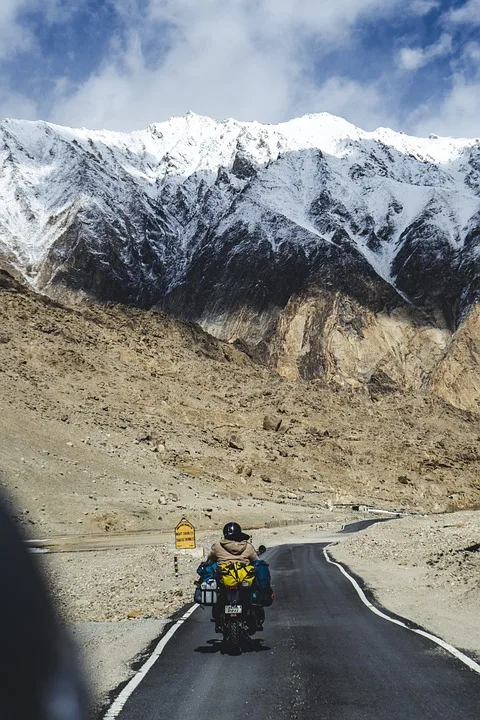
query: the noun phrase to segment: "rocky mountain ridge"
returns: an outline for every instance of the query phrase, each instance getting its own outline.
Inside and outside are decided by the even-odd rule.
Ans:
[[[410,389],[424,388],[435,374],[436,392],[463,407],[478,409],[479,389],[472,394],[440,380],[443,357],[463,356],[476,373],[476,359],[466,347],[477,341],[459,330],[474,310],[480,290],[478,259],[480,251],[480,141],[445,138],[415,138],[381,128],[370,134],[328,114],[312,115],[275,126],[229,120],[219,122],[190,113],[130,134],[63,128],[45,123],[5,120],[0,125],[0,190],[5,201],[0,209],[0,249],[5,261],[39,290],[55,296],[86,294],[92,298],[163,309],[177,316],[196,321],[220,339],[246,341],[274,367],[289,378],[323,376],[343,384],[374,383]]]

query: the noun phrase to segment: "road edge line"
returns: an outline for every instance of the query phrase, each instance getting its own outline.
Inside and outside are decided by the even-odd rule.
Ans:
[[[144,678],[163,651],[169,641],[182,624],[184,624],[199,606],[195,604],[190,608],[172,625],[164,636],[160,640],[149,657],[127,684],[103,716],[104,720],[114,720],[120,713],[130,696]]]
[[[347,571],[341,564],[336,562],[330,558],[326,548],[324,548],[323,552],[327,562],[337,567],[351,583],[362,601],[369,610],[392,623],[400,626],[408,630],[424,637],[441,647],[459,660],[476,673],[480,674],[480,665],[456,648],[438,637],[426,631],[419,628],[411,627],[406,623],[398,619],[392,617],[382,611],[369,601],[366,595],[356,580]]]

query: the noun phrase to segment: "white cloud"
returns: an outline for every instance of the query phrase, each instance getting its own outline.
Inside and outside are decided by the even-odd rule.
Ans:
[[[444,22],[454,25],[480,25],[480,0],[468,0],[465,4],[458,8],[450,10],[443,15]]]
[[[16,53],[26,51],[32,48],[36,41],[31,31],[23,21],[22,15],[27,12],[40,12],[47,23],[55,21],[67,21],[85,0],[71,0],[65,4],[62,0],[0,0],[0,59],[9,58]]]
[[[150,0],[148,7],[148,19],[173,22],[177,28],[187,35],[191,34],[197,24],[206,25],[211,32],[218,22],[227,22],[234,26],[238,24],[241,29],[257,36],[259,40],[272,40],[279,37],[292,38],[297,33],[316,34],[324,40],[345,36],[350,28],[360,17],[370,14],[383,15],[398,4],[398,0],[336,0],[336,2],[317,2],[310,0],[204,0],[200,3],[196,0]]]
[[[425,54],[423,49],[419,48],[404,48],[398,52],[397,64],[404,70],[417,70],[425,64]]]
[[[418,109],[412,117],[412,127],[414,132],[423,135],[427,135],[432,132],[439,135],[459,137],[480,137],[480,42],[471,41],[463,44],[450,62],[451,77],[448,78],[450,85],[439,104],[432,106],[426,104]]]
[[[436,0],[413,0],[410,6],[410,10],[415,14],[421,16],[427,15],[431,11],[440,7],[440,3]]]
[[[142,16],[135,0],[117,0],[116,8],[128,20],[131,31],[124,49],[121,42],[113,43],[107,60],[74,92],[67,92],[57,98],[52,114],[54,122],[129,130],[191,110],[220,118],[231,116],[239,119],[282,120],[298,113],[300,108],[307,110],[306,102],[316,91],[311,65],[313,44],[318,55],[349,40],[351,29],[360,18],[372,16],[378,19],[393,11],[401,0],[337,0],[333,2],[319,2],[312,0],[179,0],[150,0]],[[147,44],[157,46],[159,60],[152,64],[141,50]],[[332,111],[338,102],[321,93],[326,106],[318,109]]]
[[[381,125],[399,127],[399,115],[394,113],[394,91],[385,93],[385,88],[395,86],[395,78],[382,77],[363,83],[330,72],[321,77],[322,57],[335,48],[354,54],[357,23],[362,19],[389,22],[401,11],[421,17],[440,7],[438,0],[243,0],[110,0],[123,25],[106,49],[105,60],[82,82],[74,85],[68,77],[49,78],[55,87],[48,100],[53,108],[47,119],[67,125],[132,130],[190,110],[219,118],[232,117],[273,122],[309,112],[329,111],[369,130]],[[397,67],[404,71],[414,71],[441,57],[449,57],[454,86],[438,111],[423,106],[413,117],[404,112],[409,127],[448,133],[475,133],[475,100],[467,95],[478,90],[476,83],[465,79],[480,61],[480,45],[475,42],[465,43],[460,55],[462,24],[479,18],[480,0],[470,0],[441,18],[445,32],[428,47],[405,47],[396,55]],[[20,19],[23,11],[41,10],[45,21],[68,23],[86,0],[0,0],[0,59],[26,49],[41,50]],[[38,116],[34,102],[0,81],[0,114],[31,118]],[[464,113],[460,124],[454,113]]]
[[[347,78],[337,76],[329,78],[322,86],[314,90],[307,100],[306,112],[320,112],[328,108],[328,112],[340,116],[366,130],[373,130],[380,126],[395,127],[395,118],[387,111],[384,94],[373,84],[358,83]]]
[[[432,132],[441,135],[459,137],[480,137],[480,80],[468,82],[462,75],[456,75],[453,79],[452,88],[438,108],[423,107],[419,110],[415,131],[420,135],[427,135]]]
[[[11,59],[18,53],[27,51],[34,45],[35,40],[31,33],[20,21],[21,13],[32,8],[37,0],[0,0],[0,60]],[[0,79],[0,117],[20,117],[30,119],[36,118],[36,104],[28,98],[12,89],[6,77]]]
[[[0,117],[19,118],[32,120],[37,118],[37,106],[32,100],[19,93],[15,92],[11,88],[0,85]]]
[[[32,0],[1,0],[0,5],[0,59],[8,57],[16,52],[25,50],[32,45],[33,39],[31,34],[19,21],[19,16],[21,12],[27,10],[32,5]]]
[[[44,22],[48,24],[68,22],[87,0],[0,0],[0,61],[14,61],[19,54],[24,53],[35,52],[41,59],[38,41],[25,21],[24,13],[41,13]],[[19,117],[27,119],[34,119],[38,117],[38,106],[32,99],[13,89],[15,83],[5,74],[0,79],[0,117]]]
[[[40,13],[45,24],[60,23],[67,23],[89,0],[0,0],[0,60],[7,58],[11,59],[16,53],[25,52],[35,47],[37,40],[23,18],[25,13]]]
[[[480,69],[480,43],[472,41],[466,44],[464,48],[463,55],[464,59],[478,64]]]
[[[425,48],[404,48],[399,51],[397,58],[397,63],[401,69],[408,71],[415,71],[426,65],[437,58],[450,54],[452,51],[452,38],[448,33],[442,34],[437,42]]]

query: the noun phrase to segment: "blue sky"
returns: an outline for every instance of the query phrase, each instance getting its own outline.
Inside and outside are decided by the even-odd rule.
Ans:
[[[124,130],[138,129],[190,110],[215,117],[276,122],[309,112],[331,111],[368,130],[384,124],[409,133],[480,136],[480,0],[247,0],[2,0],[0,7],[0,115],[48,120],[68,125]]]

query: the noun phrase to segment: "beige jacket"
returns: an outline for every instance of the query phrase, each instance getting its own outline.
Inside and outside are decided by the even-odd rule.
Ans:
[[[258,557],[253,545],[246,540],[240,541],[235,541],[223,539],[213,544],[207,560],[213,562],[221,563],[236,562],[251,563],[258,559]]]

